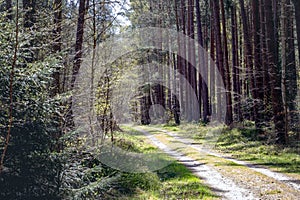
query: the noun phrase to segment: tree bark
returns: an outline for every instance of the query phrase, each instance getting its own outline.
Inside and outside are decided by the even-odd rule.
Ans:
[[[82,54],[83,40],[84,32],[85,14],[85,0],[80,0],[79,3],[79,14],[78,18],[76,35],[75,54],[74,63],[72,72],[71,89],[73,89],[76,80],[76,76],[78,75],[81,64]]]
[[[183,97],[184,102],[181,103],[184,104],[183,109],[183,114],[184,116],[188,121],[187,117],[189,113],[190,107],[188,96],[188,88],[187,81],[182,80],[180,84],[184,85],[183,86],[182,94],[184,98]],[[186,42],[183,38],[181,49],[184,58],[180,60],[183,62],[182,63],[181,66],[182,72],[182,76],[186,78],[186,80],[190,80],[188,78],[188,74],[186,58],[186,53],[187,51],[186,46]],[[185,33],[186,35],[186,5],[185,0],[180,0],[181,2],[181,11],[180,15],[181,23],[181,29],[184,35]]]
[[[177,65],[177,70],[176,72],[179,76],[179,92],[178,92],[180,100],[180,106],[183,107],[182,105],[184,101],[183,100],[183,89],[184,87],[182,83],[183,82],[182,77],[183,73],[183,61],[180,55],[181,55],[182,47],[182,40],[179,35],[177,38],[178,50],[177,60],[176,67]],[[181,14],[178,14],[180,11],[178,7],[177,6],[177,0],[175,0],[175,9],[176,23],[176,27],[178,34],[180,31],[180,24],[181,26],[180,20],[181,22],[180,17],[182,16],[178,16]]]
[[[208,82],[208,65],[207,58],[204,58],[205,54],[204,56],[203,49],[204,51],[203,40],[202,27],[201,16],[199,0],[196,0],[196,10],[197,22],[198,44],[200,45],[199,54],[199,60],[200,68],[204,68],[203,71],[202,69],[203,73],[199,73],[199,80],[198,79],[199,85],[199,103],[201,108],[201,96],[202,98],[203,108],[202,117],[202,121],[205,123],[209,122],[208,121],[209,109],[208,90],[208,83],[204,81],[207,80]],[[199,72],[201,71],[200,69],[199,68]]]
[[[220,1],[221,5],[222,21],[223,36],[224,54],[224,67],[225,65],[224,72],[225,79],[226,97],[227,104],[226,119],[226,124],[228,125],[232,124],[233,120],[232,107],[231,86],[231,81],[229,67],[229,60],[228,62],[229,56],[228,49],[227,32],[225,14],[224,4],[223,0]]]
[[[274,121],[277,138],[276,142],[279,144],[286,144],[285,125],[285,121],[283,105],[281,86],[280,75],[279,69],[277,65],[277,61],[278,55],[276,55],[276,44],[277,42],[274,34],[275,30],[274,24],[272,4],[272,0],[265,0],[265,5],[266,25],[267,45],[267,49],[269,54],[268,59],[270,79],[271,91],[272,99],[273,117],[273,121]]]
[[[189,38],[188,47],[188,61],[189,59],[188,68],[188,72],[189,82],[192,88],[192,90],[189,89],[189,97],[190,111],[189,115],[191,115],[191,118],[187,121],[198,121],[199,119],[198,111],[195,109],[197,101],[196,103],[195,101],[197,100],[193,98],[194,93],[197,97],[197,83],[196,85],[197,76],[195,67],[192,63],[196,64],[195,49],[195,45],[194,41],[195,37],[194,24],[194,0],[188,0],[188,22],[187,33]]]
[[[210,112],[211,116],[215,116],[217,114],[216,109],[216,94],[215,89],[216,85],[215,76],[215,67],[214,63],[211,62],[209,63],[210,67],[210,91],[211,89],[210,96]],[[210,56],[212,60],[212,61],[216,61],[215,54],[215,29],[213,25],[214,25],[214,15],[213,0],[210,0],[210,5],[212,12],[210,22],[211,27],[210,32]]]
[[[75,55],[73,65],[71,81],[70,85],[70,89],[72,90],[75,88],[75,84],[76,78],[79,72],[81,64],[83,51],[82,53],[83,43],[84,32],[85,14],[86,13],[85,6],[85,0],[80,0],[79,3],[79,12],[77,26],[76,36],[75,51]],[[70,104],[67,113],[67,126],[71,126],[70,127],[74,126],[74,122],[72,108],[72,96],[69,103]]]
[[[242,120],[241,111],[241,106],[240,101],[241,97],[240,88],[240,80],[239,73],[240,75],[239,65],[238,46],[238,39],[237,26],[236,9],[235,5],[232,5],[231,8],[231,22],[232,42],[232,61],[233,67],[232,71],[233,81],[234,103],[234,112],[236,116],[235,118],[237,118],[235,120],[239,122]]]
[[[300,7],[300,1],[298,0],[292,0],[295,8],[295,12],[296,24],[297,37],[298,45],[298,51],[300,52],[300,12],[299,13]],[[300,60],[300,53],[297,55],[299,56],[299,62]]]
[[[281,24],[281,52],[282,72],[281,83],[282,93],[282,97],[284,110],[285,122],[285,133],[286,139],[284,140],[288,141],[288,137],[287,139],[288,133],[288,114],[287,93],[286,88],[287,90],[287,82],[286,78],[287,68],[287,61],[286,57],[287,53],[287,21],[286,17],[287,7],[287,0],[282,0],[281,4],[281,16],[280,20]]]
[[[197,42],[200,47],[198,50],[198,58],[197,62],[198,76],[198,81],[197,79],[198,85],[198,99],[200,116],[201,116],[202,110],[202,98],[203,94],[202,90],[202,84],[205,84],[205,82],[203,82],[203,78],[204,74],[201,74],[201,68],[205,68],[204,63],[204,56],[202,51],[203,45],[203,38],[202,29],[200,7],[199,0],[197,0],[195,1],[196,11],[196,17],[197,35]]]
[[[264,124],[268,125],[272,117],[271,110],[270,110],[266,108],[272,107],[271,96],[271,90],[270,83],[269,85],[270,79],[268,69],[268,56],[267,45],[266,26],[265,7],[265,0],[260,0],[260,6],[259,4],[260,10],[260,17],[261,23],[260,21],[261,29],[260,37],[261,43],[261,49],[262,53],[261,56],[263,75],[263,84],[264,98],[263,105],[265,109],[262,111],[264,116]]]
[[[213,0],[214,14],[214,29],[216,41],[216,53],[217,58],[216,59],[216,63],[218,67],[218,70],[222,78],[222,80],[216,80],[217,82],[217,106],[218,120],[221,121],[222,121],[222,117],[221,98],[221,87],[220,89],[221,84],[220,83],[222,82],[224,86],[225,84],[225,73],[223,64],[224,62],[224,54],[222,48],[222,40],[220,22],[220,10],[219,1],[217,0]],[[228,106],[228,104],[230,102],[226,102]]]
[[[297,81],[298,81],[297,74],[296,59],[295,46],[294,22],[294,18],[287,17],[287,30],[288,28],[287,35],[287,63],[286,70],[287,90],[286,88],[287,95],[287,102],[289,109],[289,113],[291,126],[291,130],[299,134],[297,138],[299,138],[300,140],[299,113],[297,113],[296,101],[298,88]],[[287,11],[286,16],[294,16],[293,9],[291,6],[291,1],[289,0],[288,3],[288,7]]]
[[[239,0],[241,8],[241,12],[243,25],[244,39],[245,49],[246,69],[246,76],[247,76],[250,83],[250,85],[248,85],[250,91],[253,99],[255,100],[257,96],[256,93],[256,89],[254,77],[255,77],[255,74],[253,66],[253,59],[251,42],[251,36],[249,30],[248,18],[247,17],[244,2],[244,0]],[[257,109],[256,105],[254,103],[254,105],[252,113],[254,121],[256,121]]]
[[[256,105],[257,103],[256,122],[256,128],[260,129],[262,128],[263,118],[263,110],[262,112],[263,107],[264,93],[263,78],[263,74],[261,57],[262,53],[261,49],[262,47],[260,38],[261,30],[260,19],[259,0],[253,0],[252,2],[253,18],[253,35],[254,41],[253,39],[254,53],[254,64],[256,73],[255,74],[255,79],[256,85],[255,92],[257,96]]]

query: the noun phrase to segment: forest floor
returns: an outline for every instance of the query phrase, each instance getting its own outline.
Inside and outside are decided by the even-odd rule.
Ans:
[[[148,139],[156,146],[170,156],[174,158],[189,169],[207,185],[221,199],[295,199],[300,199],[300,181],[299,174],[295,173],[282,173],[271,170],[265,166],[262,166],[252,162],[241,161],[234,158],[229,154],[218,152],[211,148],[190,137],[184,137],[184,134],[180,134],[176,132],[152,126],[136,126],[133,128],[145,134]]]

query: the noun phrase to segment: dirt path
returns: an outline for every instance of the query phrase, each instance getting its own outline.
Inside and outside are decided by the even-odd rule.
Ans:
[[[156,128],[152,128],[134,127],[139,131],[144,133],[152,142],[156,146],[186,166],[205,182],[206,184],[210,186],[215,193],[223,199],[238,199],[236,200],[249,199],[300,199],[300,188],[299,181],[287,176],[270,170],[265,168],[231,158],[225,156],[207,149],[203,148],[203,146],[195,143],[192,139],[183,138],[172,132]],[[157,134],[151,134],[154,130]]]

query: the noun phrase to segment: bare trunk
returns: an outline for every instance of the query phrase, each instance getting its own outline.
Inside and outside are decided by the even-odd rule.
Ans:
[[[75,84],[76,78],[79,72],[81,64],[82,58],[82,54],[83,54],[82,50],[83,46],[84,26],[85,20],[85,11],[86,13],[85,6],[85,0],[80,0],[79,3],[79,12],[77,26],[76,38],[75,49],[75,55],[72,73],[72,76],[70,86],[71,88],[69,89],[73,90],[75,88]],[[72,97],[70,100],[70,105],[67,112],[67,125],[70,126],[74,126],[73,116],[72,107]]]
[[[287,31],[287,66],[286,70],[287,88],[286,90],[287,94],[287,101],[289,109],[289,113],[291,126],[291,130],[299,134],[297,138],[300,140],[300,131],[299,118],[300,120],[299,112],[297,112],[297,108],[296,101],[298,89],[297,81],[298,79],[297,75],[296,58],[295,43],[294,24],[294,17],[288,17],[287,20],[287,29],[290,31]],[[289,0],[288,1],[288,9],[286,15],[287,16],[294,16],[294,13],[293,8],[291,5],[291,1]]]
[[[201,108],[201,96],[202,98],[203,108],[202,121],[205,123],[209,122],[208,121],[209,108],[208,93],[208,84],[205,80],[209,81],[208,80],[208,65],[207,58],[204,58],[205,54],[204,56],[203,49],[204,49],[203,42],[202,27],[201,18],[201,14],[200,9],[199,0],[196,0],[196,8],[197,24],[198,42],[200,46],[199,53],[199,67],[204,69],[202,70],[199,69],[199,72],[203,70],[203,73],[199,73],[199,81],[198,79],[199,85],[199,105]]]
[[[249,30],[248,20],[245,9],[244,0],[239,0],[241,8],[241,12],[243,25],[244,38],[245,50],[246,68],[246,76],[250,83],[250,85],[247,85],[248,90],[250,91],[253,99],[255,100],[257,96],[256,93],[256,89],[254,77],[255,77],[255,72],[253,66],[253,59],[251,41],[251,36]],[[252,116],[253,116],[254,121],[256,121],[257,109],[256,105],[254,104]]]
[[[263,107],[264,93],[263,78],[263,74],[261,57],[262,53],[261,48],[262,48],[260,34],[261,34],[260,17],[259,4],[259,0],[253,0],[252,2],[253,16],[253,35],[254,41],[253,39],[254,45],[254,59],[255,71],[256,71],[255,75],[255,79],[256,85],[255,92],[257,96],[256,105],[257,103],[256,122],[255,120],[257,129],[261,129],[262,128],[263,120]]]
[[[195,109],[197,103],[195,98],[194,100],[193,95],[197,96],[197,88],[196,79],[197,81],[196,67],[191,63],[196,63],[195,47],[194,38],[195,40],[194,21],[194,0],[188,0],[188,31],[187,33],[190,39],[188,43],[188,61],[189,59],[188,68],[188,75],[190,84],[192,88],[190,89],[193,89],[189,91],[189,97],[190,102],[189,102],[191,107],[190,109],[191,121],[198,121],[200,116],[198,115],[199,113],[200,112]]]
[[[276,55],[276,39],[274,34],[275,30],[273,17],[272,0],[265,0],[266,21],[267,47],[269,55],[269,68],[270,80],[272,100],[273,114],[273,120],[275,125],[275,129],[277,137],[277,143],[286,144],[285,125],[284,109],[283,106],[281,86],[280,75],[276,59],[279,55]]]
[[[217,114],[216,111],[216,94],[215,89],[216,85],[215,76],[215,68],[214,63],[211,63],[210,61],[210,91],[211,89],[210,96],[210,100],[211,104],[210,112],[211,116],[215,116]],[[216,61],[215,54],[215,32],[213,24],[214,24],[214,15],[213,0],[211,0],[210,3],[210,5],[212,12],[210,23],[211,24],[210,37],[210,56],[213,61]]]
[[[234,112],[236,116],[237,117],[235,117],[237,121],[241,121],[241,115],[240,94],[240,88],[239,90],[240,84],[239,72],[238,51],[238,41],[237,28],[236,9],[235,5],[234,4],[231,8],[231,22],[232,42],[232,61],[233,67],[232,71],[233,81],[234,103]]]
[[[224,4],[223,0],[220,1],[221,5],[222,21],[223,36],[224,54],[224,67],[225,65],[224,72],[225,80],[226,96],[227,106],[226,115],[226,119],[225,121],[227,125],[230,125],[233,121],[232,110],[232,106],[231,87],[230,75],[229,66],[229,60],[228,62],[229,56],[228,49],[227,34],[225,14]]]
[[[300,1],[298,0],[292,0],[294,4],[295,8],[296,25],[297,36],[298,46],[298,51],[300,52],[300,12],[299,13],[300,7]],[[298,52],[299,60],[300,62],[300,53],[299,53]]]
[[[285,139],[288,143],[288,137],[287,139],[288,133],[288,108],[287,103],[286,88],[287,84],[286,75],[286,68],[287,62],[286,58],[287,52],[286,54],[287,48],[287,43],[286,45],[287,37],[286,35],[287,31],[286,16],[287,7],[286,9],[287,0],[282,0],[281,11],[281,20],[280,18],[281,24],[281,46],[281,51],[282,71],[282,75],[281,79],[282,83],[281,88],[282,86],[282,95],[284,111],[285,119],[285,133],[286,139]]]
[[[185,108],[183,110],[183,114],[186,119],[189,113],[190,107],[188,96],[188,86],[186,81],[182,81],[181,84],[183,84],[183,94],[182,92],[184,102],[181,102],[185,105],[181,108]],[[186,5],[185,0],[181,0],[181,27],[183,34],[186,34]],[[187,64],[186,59],[181,59],[182,63],[181,65],[182,69],[182,76],[186,78],[186,80],[190,80],[188,79],[188,75]],[[187,51],[186,46],[186,42],[187,41],[183,40],[181,48],[183,57],[186,58],[186,53]]]
[[[224,85],[225,79],[225,73],[223,64],[224,62],[224,56],[222,46],[220,20],[220,13],[219,1],[217,0],[213,0],[214,12],[214,23],[216,42],[216,50],[217,54],[216,65],[217,63],[219,73],[221,74],[222,80],[216,80],[217,82],[217,104],[218,120],[221,121],[222,121],[222,115],[221,100],[222,96],[221,94],[221,90],[220,86],[221,86],[223,82],[223,86]],[[229,103],[228,101],[227,104]]]
[[[271,120],[271,111],[265,108],[270,107],[271,107],[271,88],[269,83],[270,79],[268,69],[268,56],[267,45],[266,40],[267,42],[266,30],[266,26],[265,7],[265,0],[260,0],[260,17],[261,23],[260,21],[261,29],[260,37],[261,41],[261,49],[262,53],[261,55],[262,65],[263,75],[264,101],[263,103],[265,110],[262,111],[264,116],[264,123],[268,125]]]

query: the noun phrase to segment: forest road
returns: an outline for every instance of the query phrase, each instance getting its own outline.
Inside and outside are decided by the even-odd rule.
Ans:
[[[300,199],[300,180],[296,180],[295,178],[276,172],[274,172],[264,167],[237,160],[213,151],[212,149],[208,149],[204,146],[196,142],[192,139],[180,136],[173,132],[164,130],[159,128],[138,126],[133,128],[145,134],[150,141],[161,150],[178,161],[183,164],[188,168],[206,184],[211,188],[220,199],[237,200],[250,200],[261,199],[265,200],[282,199],[295,200]]]

